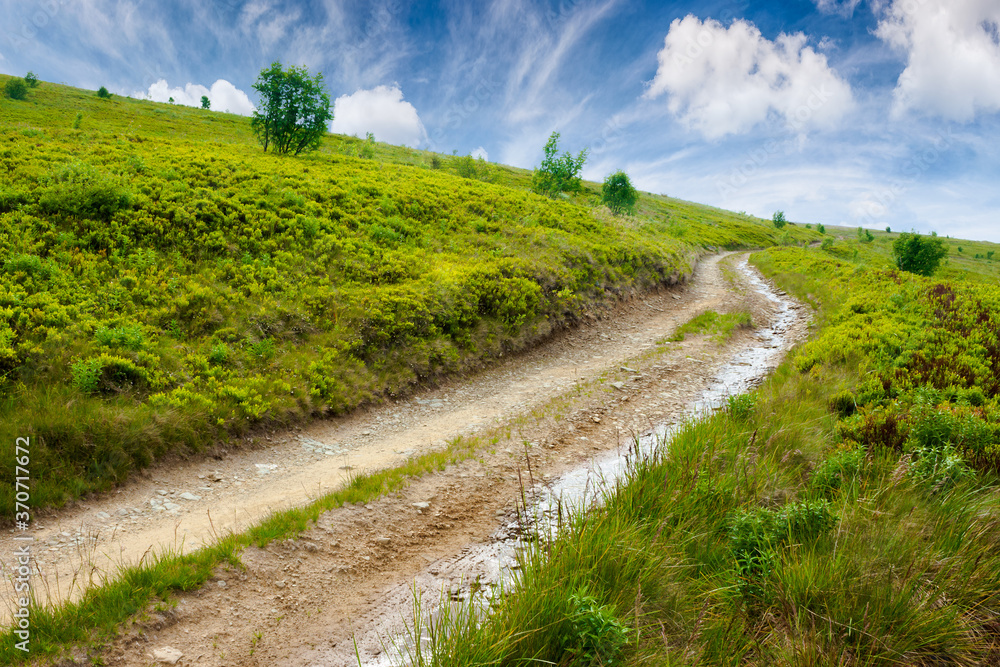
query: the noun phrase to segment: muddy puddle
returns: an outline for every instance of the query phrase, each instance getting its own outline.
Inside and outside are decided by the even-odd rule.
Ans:
[[[525,476],[527,510],[521,509],[521,516],[497,517],[502,523],[488,543],[471,545],[455,556],[432,563],[409,584],[388,590],[381,606],[382,615],[357,634],[350,649],[350,662],[368,667],[392,667],[411,664],[419,641],[426,646],[426,636],[417,639],[413,623],[416,614],[423,618],[422,625],[433,624],[446,611],[455,611],[459,605],[472,603],[485,609],[492,590],[512,584],[518,567],[516,554],[521,545],[521,536],[527,529],[543,535],[557,533],[561,518],[569,508],[580,509],[599,501],[602,491],[624,477],[637,453],[646,454],[670,441],[673,432],[686,422],[724,406],[730,397],[747,392],[762,382],[777,366],[792,343],[790,332],[806,315],[788,296],[766,283],[745,259],[736,266],[749,288],[764,296],[774,307],[771,325],[755,332],[756,340],[736,353],[721,366],[706,389],[674,421],[657,424],[626,449],[605,454],[586,465],[543,483]]]

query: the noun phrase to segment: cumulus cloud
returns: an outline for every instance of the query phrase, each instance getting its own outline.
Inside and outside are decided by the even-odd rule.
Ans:
[[[403,100],[403,94],[399,87],[382,85],[370,90],[361,89],[352,94],[338,97],[335,102],[335,117],[331,125],[331,132],[361,136],[371,131],[378,141],[415,147],[426,141],[426,131],[414,106]]]
[[[471,156],[477,159],[482,159],[488,162],[489,158],[488,153],[484,147],[480,146],[471,152]]]
[[[876,35],[893,47],[906,54],[907,66],[898,79],[894,94],[893,112],[897,117],[909,110],[915,110],[957,121],[969,121],[979,112],[990,113],[1000,111],[1000,5],[994,0],[893,0],[881,13]]]
[[[825,56],[806,46],[807,37],[801,33],[780,35],[773,41],[764,38],[754,24],[738,19],[727,28],[713,19],[702,21],[691,15],[673,21],[658,56],[658,69],[645,94],[648,99],[668,94],[668,107],[683,123],[710,139],[746,132],[773,115],[783,118],[797,132],[834,127],[854,105],[851,88],[828,64]]]
[[[208,96],[213,110],[222,111],[243,115],[251,115],[255,108],[245,93],[226,80],[217,80],[210,89],[200,85],[189,83],[183,88],[178,87],[170,88],[166,80],[162,79],[151,85],[146,93],[139,92],[132,96],[146,98],[159,102],[168,102],[172,97],[175,103],[190,106],[201,107],[201,96]]]

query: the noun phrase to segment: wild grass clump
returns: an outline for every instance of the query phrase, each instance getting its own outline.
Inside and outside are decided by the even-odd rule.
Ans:
[[[747,312],[740,311],[720,314],[710,310],[699,314],[680,326],[667,340],[675,342],[683,341],[688,334],[697,335],[711,333],[716,342],[723,343],[729,340],[735,332],[740,329],[752,328],[752,316]]]

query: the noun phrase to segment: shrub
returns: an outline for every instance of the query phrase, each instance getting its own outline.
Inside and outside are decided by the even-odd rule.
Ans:
[[[27,86],[31,88],[35,88],[39,86],[39,81],[36,75],[30,70],[24,77],[24,81]]]
[[[545,157],[538,169],[533,172],[532,179],[532,191],[545,196],[554,197],[563,192],[569,191],[574,192],[579,190],[581,181],[579,174],[587,158],[588,150],[584,149],[575,157],[568,152],[558,156],[558,141],[561,135],[557,132],[553,132],[544,147]]]
[[[211,109],[211,103],[208,97],[203,95],[201,98],[201,108],[207,110]]]
[[[939,265],[941,260],[948,254],[943,241],[935,236],[928,237],[913,233],[902,233],[893,243],[892,250],[898,269],[924,276],[931,276]]]
[[[825,459],[815,468],[809,481],[809,488],[828,498],[844,487],[846,482],[856,479],[860,474],[864,467],[866,456],[865,450],[859,448],[851,450],[841,450]]]
[[[6,94],[10,99],[19,100],[23,100],[26,98],[28,90],[28,86],[23,79],[17,78],[12,78],[7,81],[4,88]]]
[[[774,227],[780,229],[786,226],[787,222],[785,215],[783,211],[779,210],[774,213],[772,217],[772,220]]]
[[[117,327],[99,327],[94,335],[96,343],[109,347],[122,347],[130,350],[137,351],[143,349],[146,344],[145,332],[139,324]]]
[[[108,220],[117,212],[131,206],[131,195],[114,180],[87,163],[73,162],[58,168],[48,179],[48,186],[43,192],[39,200],[39,204],[43,211],[49,213],[60,213],[85,218]]]
[[[100,393],[109,394],[121,393],[133,388],[146,388],[155,384],[154,375],[147,369],[126,358],[105,353],[92,358],[78,360],[71,367],[72,381],[74,386],[85,393],[92,394]]]
[[[597,665],[611,666],[618,664],[617,660],[622,651],[628,643],[629,630],[617,616],[613,607],[601,604],[584,590],[571,595],[569,599],[571,610],[568,616],[571,632],[562,638],[564,650],[569,655],[571,664],[584,666]]]
[[[818,224],[817,227],[817,231],[821,234],[825,234],[826,232],[825,226],[822,224]]]
[[[486,182],[493,182],[495,179],[495,174],[493,166],[481,157],[477,158],[473,158],[471,154],[456,159],[456,170],[458,175],[465,178],[479,180]]]
[[[831,249],[834,245],[834,240],[828,237],[824,239],[821,245],[821,249],[827,251]]]
[[[869,243],[873,241],[874,237],[869,230],[863,228],[859,226],[857,230],[857,234],[859,242],[864,243]]]
[[[228,361],[231,353],[229,347],[224,343],[220,343],[213,346],[209,352],[208,359],[211,364],[217,366],[225,365]]]
[[[96,94],[99,98],[104,99],[111,99],[112,95],[105,86],[101,86],[98,90]]]
[[[638,200],[638,193],[632,185],[628,176],[624,171],[617,171],[606,178],[602,186],[601,202],[616,214],[626,213],[631,215]]]
[[[740,421],[748,421],[753,417],[756,412],[756,394],[752,393],[743,393],[745,394],[732,395],[728,397],[726,408],[733,419]]]
[[[82,112],[78,112],[72,125],[72,129],[80,129],[82,123],[83,117]]]
[[[357,148],[357,156],[364,159],[373,159],[375,156],[375,137],[373,133],[368,132],[364,141]]]
[[[853,392],[845,389],[831,397],[829,404],[830,409],[837,414],[841,418],[849,416],[857,410],[856,398]]]

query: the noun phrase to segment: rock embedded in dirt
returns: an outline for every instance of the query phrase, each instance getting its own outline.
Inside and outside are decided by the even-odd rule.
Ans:
[[[192,501],[197,501],[202,499],[202,497],[189,492],[181,493],[179,497],[182,499]]]
[[[412,506],[418,509],[422,510],[427,509],[430,507],[430,503],[425,501],[421,501],[423,502],[417,502],[412,504]]]
[[[174,648],[168,646],[156,649],[152,652],[152,656],[155,661],[160,664],[164,664],[173,665],[178,663],[183,656],[182,652]]]

